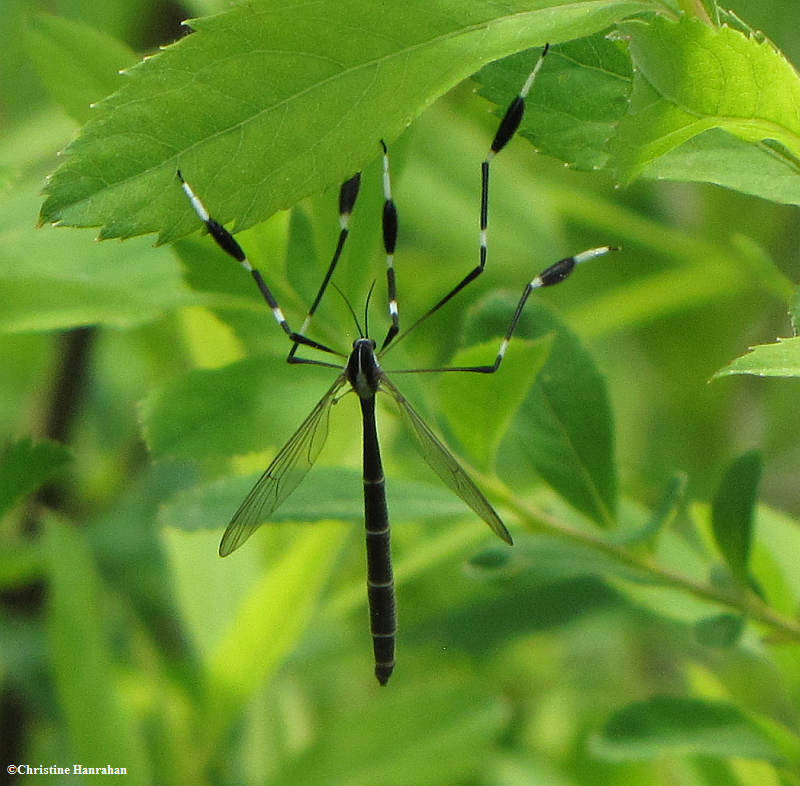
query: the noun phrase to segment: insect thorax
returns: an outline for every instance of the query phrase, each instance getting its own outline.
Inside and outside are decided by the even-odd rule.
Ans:
[[[346,370],[346,375],[351,385],[360,398],[365,399],[374,396],[378,388],[381,371],[375,352],[376,344],[374,340],[366,338],[360,338],[353,342],[353,349],[349,357]]]

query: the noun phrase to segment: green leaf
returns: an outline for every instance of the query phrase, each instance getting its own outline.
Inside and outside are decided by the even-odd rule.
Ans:
[[[303,302],[311,304],[318,290],[323,275],[319,268],[319,263],[314,244],[314,239],[312,223],[307,213],[300,206],[295,206],[291,212],[289,226],[285,268],[288,281],[292,286],[295,292],[299,293]]]
[[[725,472],[712,504],[712,528],[715,540],[719,548],[735,577],[742,581],[747,579],[747,568],[752,539],[753,519],[762,467],[762,459],[759,451],[750,451],[740,456],[732,462]]]
[[[78,226],[101,226],[101,237],[130,236],[158,230],[163,243],[197,229],[197,218],[176,183],[175,172],[179,167],[221,223],[236,218],[236,230],[244,229],[330,184],[339,183],[377,156],[380,138],[392,142],[424,107],[488,62],[535,45],[586,36],[650,5],[636,0],[514,0],[501,6],[491,1],[432,3],[422,0],[377,5],[369,0],[325,0],[319,3],[268,3],[258,0],[191,23],[196,32],[128,71],[129,81],[115,95],[102,102],[48,185],[40,220]]]
[[[531,141],[539,151],[555,157],[578,169],[598,169],[605,165],[609,156],[605,145],[627,110],[633,77],[631,61],[622,45],[598,34],[591,37],[552,46],[526,100],[524,116],[518,133]],[[518,93],[539,57],[539,49],[513,55],[483,68],[475,77],[481,86],[478,92],[497,105],[496,115],[503,116],[511,98]]]
[[[168,564],[168,572],[162,567],[159,575],[163,584],[165,572],[169,577],[169,590],[173,597],[176,611],[188,641],[201,660],[207,662],[229,628],[236,609],[264,573],[264,553],[272,553],[278,558],[283,551],[283,546],[269,550],[272,541],[267,536],[267,548],[256,546],[240,550],[235,560],[222,560],[218,553],[219,539],[226,519],[217,521],[218,531],[192,531],[173,528],[171,518],[163,516],[159,510],[159,523],[166,525],[159,531],[160,545]]]
[[[0,461],[0,518],[20,499],[35,491],[68,462],[71,456],[70,452],[62,445],[50,442],[40,442],[34,446],[30,438],[25,438],[7,446]]]
[[[778,338],[777,343],[760,345],[751,348],[747,354],[737,358],[726,367],[716,373],[714,377],[737,374],[748,374],[773,377],[800,377],[800,336],[789,338]]]
[[[80,124],[89,120],[90,104],[103,98],[120,87],[119,69],[134,65],[137,55],[123,43],[83,23],[43,14],[32,18],[26,37],[28,54],[35,66],[44,85],[54,99]]]
[[[0,589],[4,591],[16,588],[29,587],[42,579],[43,570],[41,550],[36,543],[20,540],[4,547],[0,557]]]
[[[242,710],[259,686],[271,678],[284,660],[293,650],[307,629],[321,593],[329,577],[336,557],[347,532],[345,528],[326,527],[301,530],[294,541],[255,585],[237,609],[230,612],[231,624],[209,657],[207,663],[209,689],[202,727],[211,743],[219,741],[230,723]]]
[[[646,522],[636,530],[627,532],[620,532],[616,541],[628,545],[633,545],[651,542],[674,518],[680,508],[684,504],[688,479],[684,473],[676,473],[670,480],[661,499]]]
[[[613,441],[612,415],[604,380],[587,352],[576,337],[553,312],[539,303],[530,302],[523,313],[507,354],[511,358],[517,336],[533,339],[552,334],[554,338],[548,358],[514,418],[501,447],[500,460],[509,451],[500,474],[519,477],[535,471],[573,506],[602,526],[610,526],[615,518],[617,496]],[[467,325],[467,340],[480,336],[504,335],[508,320],[516,304],[516,297],[507,294],[491,294],[477,304]]]
[[[728,648],[734,646],[739,640],[746,624],[744,616],[724,613],[698,620],[695,626],[695,634],[699,642],[707,647],[720,648]]]
[[[284,362],[284,358],[271,355],[255,355],[216,369],[196,369],[153,390],[140,405],[140,415],[149,449],[158,456],[201,459],[210,456],[227,456],[265,449],[271,445],[276,447],[292,434],[292,424],[298,425],[327,388],[325,381],[326,373],[306,368],[300,372]],[[335,376],[328,370],[328,386]]]
[[[697,20],[683,17],[677,23],[658,16],[650,22],[626,22],[621,27],[630,38],[630,50],[637,70],[630,114],[620,124],[613,148],[620,178],[631,181],[655,160],[696,136],[711,129],[720,128],[749,143],[769,143],[774,155],[785,157],[787,165],[797,168],[800,157],[800,121],[795,110],[800,98],[800,80],[791,65],[771,43],[728,27],[712,28]],[[795,186],[782,201],[798,202]],[[756,169],[750,172],[756,179],[762,175]]]
[[[758,584],[764,587],[766,596],[772,607],[788,616],[795,615],[800,601],[800,573],[796,568],[796,556],[800,551],[800,529],[795,518],[781,513],[762,504],[758,510],[758,535],[750,562],[750,570]]]
[[[669,753],[767,760],[775,764],[781,764],[784,758],[779,738],[770,734],[767,725],[746,714],[735,705],[683,697],[658,696],[632,704],[614,713],[595,740],[594,751],[605,758],[613,760],[643,760]]]
[[[712,24],[718,27],[721,21],[720,16],[720,10],[717,4],[717,0],[701,0],[703,11],[697,14],[702,18],[707,17],[708,21]],[[700,0],[692,0],[695,2],[700,2]]]
[[[102,585],[84,534],[81,530],[49,518],[45,523],[42,543],[49,578],[46,622],[50,667],[70,735],[70,751],[73,761],[93,766],[127,767],[126,783],[147,784],[151,782],[143,742],[130,714],[129,706],[120,693],[110,658],[111,643],[105,629],[104,605],[101,601]]]
[[[362,476],[360,471],[348,468],[319,466],[312,469],[308,476],[271,517],[271,523],[343,521],[362,523],[364,517]],[[181,492],[160,508],[159,519],[163,525],[173,528],[187,530],[214,528],[220,529],[226,524],[260,476],[260,472],[244,476],[222,479]],[[416,482],[400,477],[390,477],[387,481],[387,495],[393,519],[403,520],[416,519],[424,520],[469,515],[463,502],[434,479],[432,483]]]
[[[152,243],[144,239],[104,245],[89,243],[77,233],[48,227],[32,232],[32,223],[39,200],[41,181],[37,177],[23,183],[7,194],[0,194],[0,332],[48,331],[98,323],[122,329],[150,321],[179,306],[197,304],[197,297],[188,291],[182,280],[174,255],[168,249],[153,249]]]
[[[698,135],[650,162],[641,175],[652,179],[691,182],[707,182],[777,202],[795,204],[800,203],[800,181],[796,162],[766,144],[752,144],[732,135],[723,129],[713,128]]]
[[[324,784],[328,786],[349,786],[355,784],[379,784],[383,786],[406,786],[411,782],[423,782],[428,786],[468,783],[493,760],[498,739],[508,721],[508,705],[489,689],[487,679],[478,677],[472,665],[453,663],[454,657],[448,652],[447,666],[443,669],[441,658],[425,663],[414,662],[412,654],[407,648],[392,678],[391,687],[380,694],[359,689],[356,681],[344,700],[340,698],[330,723],[322,723],[307,749],[287,762],[286,768],[272,782],[278,786],[296,786],[300,784]]]
[[[448,425],[459,441],[470,453],[479,468],[487,469],[493,461],[500,443],[510,427],[537,375],[545,362],[551,347],[551,337],[545,336],[534,342],[516,338],[498,373],[490,376],[451,373],[444,375],[439,386],[441,407]],[[497,353],[498,341],[493,339],[461,350],[449,361],[452,366],[490,365]]]

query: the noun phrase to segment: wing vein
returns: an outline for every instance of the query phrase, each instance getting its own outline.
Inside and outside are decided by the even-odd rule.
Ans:
[[[345,375],[341,374],[313,409],[277,455],[241,504],[228,525],[222,538],[219,549],[220,556],[226,556],[241,546],[263,522],[269,518],[302,481],[318,456],[327,438],[330,408],[338,392],[346,381]]]

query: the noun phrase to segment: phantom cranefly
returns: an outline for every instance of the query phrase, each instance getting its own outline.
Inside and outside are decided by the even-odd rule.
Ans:
[[[380,361],[398,335],[402,338],[446,303],[484,271],[487,254],[488,183],[490,161],[512,138],[522,119],[525,100],[547,51],[546,46],[519,95],[513,100],[501,122],[481,170],[480,244],[478,265],[401,334],[394,264],[394,255],[398,229],[397,211],[392,196],[388,152],[382,141],[384,202],[382,226],[385,251],[390,325],[380,347],[367,333],[366,321],[348,355],[306,336],[311,320],[332,279],[349,231],[349,219],[359,191],[360,174],[354,175],[341,186],[339,201],[340,230],[337,246],[317,294],[299,331],[293,330],[259,271],[253,267],[235,238],[215,220],[179,170],[177,176],[190,203],[218,245],[250,272],[276,321],[291,342],[287,362],[330,367],[340,371],[336,379],[275,458],[237,510],[222,537],[219,552],[224,558],[242,545],[259,526],[271,516],[298,485],[314,463],[326,440],[331,406],[346,393],[355,392],[361,406],[363,437],[363,485],[366,537],[368,600],[375,661],[375,674],[381,685],[386,685],[395,665],[396,612],[390,545],[390,528],[375,411],[376,394],[385,393],[394,400],[416,439],[421,453],[432,470],[509,546],[513,539],[495,510],[447,448],[421,418],[381,369]],[[533,290],[563,281],[576,265],[612,251],[604,245],[561,260],[534,277],[525,287],[492,364],[480,366],[410,369],[393,373],[436,372],[469,372],[492,374],[500,367],[525,303]],[[341,359],[339,363],[296,355],[301,346]]]

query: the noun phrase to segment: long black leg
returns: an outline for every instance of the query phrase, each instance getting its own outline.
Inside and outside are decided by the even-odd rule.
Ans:
[[[227,229],[211,217],[208,211],[178,170],[177,175],[183,190],[201,221],[205,224],[212,237],[223,250],[240,263],[245,270],[250,273],[278,324],[295,345],[301,344],[327,353],[344,357],[341,353],[292,330],[278,304],[259,271],[250,264],[242,248]],[[290,357],[286,359],[291,362],[306,363],[317,365],[333,365],[316,361]]]
[[[490,161],[502,150],[516,133],[524,114],[525,102],[550,46],[546,44],[535,66],[527,78],[518,95],[513,99],[500,123],[489,150],[481,165],[481,198],[479,224],[480,228],[479,243],[479,263],[457,284],[432,307],[404,331],[401,338],[404,338],[422,322],[442,307],[484,271],[487,259],[488,237],[488,197]]]
[[[391,374],[423,372],[437,372],[454,371],[484,373],[490,374],[496,372],[499,368],[525,305],[531,293],[536,289],[557,284],[564,280],[577,265],[616,250],[614,247],[605,246],[587,250],[574,256],[565,258],[560,260],[540,273],[526,285],[504,336],[493,364],[489,365],[462,367],[450,367],[408,370],[394,370]]]
[[[394,255],[398,231],[398,219],[397,210],[392,197],[388,152],[385,143],[381,141],[383,152],[383,181],[384,203],[382,218],[383,241],[386,254],[386,261],[388,304],[391,325],[383,342],[381,349],[387,347],[399,330],[399,314],[398,310],[394,264]]]
[[[345,242],[349,233],[349,221],[358,193],[360,185],[360,172],[343,183],[340,189],[339,200],[339,222],[340,230],[337,244],[325,276],[314,300],[306,316],[299,332],[304,335],[307,331],[318,306],[325,292],[340,258]],[[301,359],[295,360],[295,354],[299,344],[294,342],[287,359],[291,362],[301,362]]]
[[[381,685],[385,686],[393,670],[396,629],[396,617],[394,587],[390,548],[390,529],[383,471],[377,434],[375,415],[375,393],[366,397],[359,397],[362,411],[363,431],[363,473],[367,563],[367,584],[371,631],[375,661],[375,674]]]

